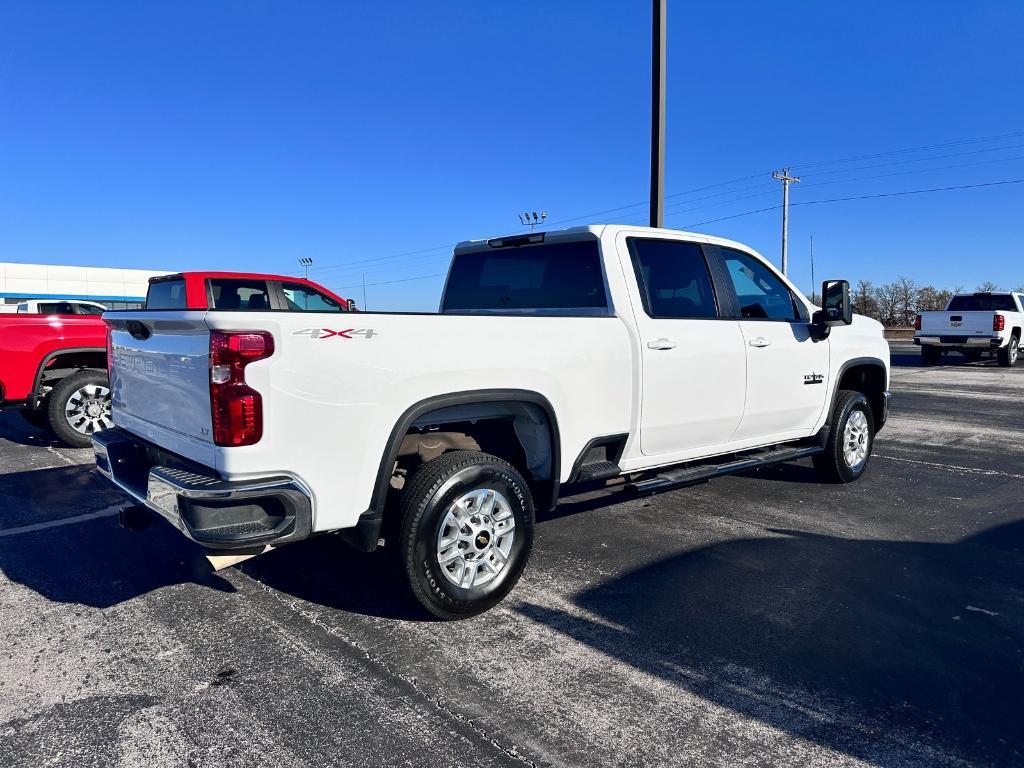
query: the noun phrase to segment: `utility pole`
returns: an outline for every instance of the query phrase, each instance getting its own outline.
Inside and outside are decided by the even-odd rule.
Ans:
[[[367,311],[366,298],[366,294],[365,273],[362,276],[362,289],[363,307],[363,311]]]
[[[782,182],[783,186],[782,229],[781,271],[787,276],[788,264],[788,219],[789,197],[789,185],[792,183],[798,183],[801,178],[789,176],[789,168],[784,168],[780,171],[772,172],[772,178]]]
[[[664,193],[665,131],[665,85],[666,63],[666,12],[667,0],[652,0],[652,58],[651,139],[650,202],[650,227],[659,228],[663,226]]]
[[[519,219],[524,226],[530,226],[531,232],[533,232],[535,227],[545,221],[548,215],[546,211],[542,211],[539,216],[535,210],[532,214],[529,212],[519,213]]]
[[[304,269],[304,278],[308,280],[308,271],[309,267],[313,264],[313,258],[304,257],[297,260]]]

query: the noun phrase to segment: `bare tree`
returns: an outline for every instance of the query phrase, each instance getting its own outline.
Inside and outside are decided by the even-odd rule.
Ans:
[[[985,281],[977,287],[977,291],[982,292],[987,292],[1000,291],[1001,289],[997,284],[991,281]]]
[[[900,326],[909,326],[913,324],[917,308],[919,289],[914,280],[901,275],[896,282],[896,313],[895,322]]]
[[[899,306],[899,286],[895,283],[886,283],[874,289],[874,298],[877,308],[877,319],[887,326],[898,326]]]
[[[878,319],[878,304],[874,296],[874,287],[870,281],[863,280],[859,280],[853,294],[853,309],[855,313]]]
[[[930,285],[921,288],[918,292],[917,301],[917,312],[928,311],[944,310],[947,305],[954,294],[952,291],[945,289],[938,289]]]

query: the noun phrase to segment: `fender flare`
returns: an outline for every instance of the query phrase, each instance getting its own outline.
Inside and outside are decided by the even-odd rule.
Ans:
[[[488,403],[519,403],[537,406],[544,412],[550,426],[551,462],[550,497],[545,505],[549,509],[553,509],[557,502],[560,486],[560,461],[561,443],[556,416],[549,400],[539,393],[531,390],[509,389],[486,389],[449,393],[432,396],[419,401],[407,409],[393,426],[381,457],[369,509],[362,513],[356,526],[341,532],[346,541],[362,551],[370,551],[376,547],[383,522],[384,512],[394,465],[397,459],[402,440],[416,421],[432,411],[462,405]]]
[[[64,355],[84,353],[102,353],[105,357],[107,353],[106,347],[69,347],[53,350],[44,355],[37,368],[33,381],[33,387],[27,398],[32,406],[40,398],[40,387],[44,373],[50,361]]]
[[[841,365],[835,378],[830,397],[826,417],[825,426],[830,428],[834,411],[835,404],[839,391],[839,385],[847,371],[855,367],[870,366],[880,369],[885,377],[885,383],[883,391],[883,400],[888,392],[888,370],[883,360],[876,357],[856,357],[846,361]],[[887,413],[875,414],[876,422],[875,431],[880,430],[886,421]]]

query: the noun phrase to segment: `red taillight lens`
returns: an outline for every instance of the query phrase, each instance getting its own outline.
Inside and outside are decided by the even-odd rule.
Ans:
[[[993,317],[993,331],[997,332],[1005,330],[1005,316],[996,313]]]
[[[260,394],[245,384],[244,368],[248,363],[271,356],[274,350],[273,338],[269,332],[260,331],[230,332],[210,331],[210,394],[213,438],[216,445],[230,447],[256,444],[261,439],[263,430],[262,401]]]
[[[922,324],[922,318],[920,314],[916,314],[914,322],[914,329],[917,331],[921,330]]]

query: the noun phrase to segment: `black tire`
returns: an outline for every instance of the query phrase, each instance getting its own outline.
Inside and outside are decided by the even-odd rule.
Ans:
[[[999,366],[1004,367],[1011,367],[1016,364],[1019,354],[1019,341],[1016,336],[1012,336],[1009,343],[1004,347],[998,349],[997,353]]]
[[[533,549],[534,505],[525,479],[503,459],[478,451],[452,451],[424,464],[414,473],[402,495],[400,554],[415,599],[434,616],[446,620],[469,618],[488,610],[504,598],[518,581]],[[495,550],[502,545],[501,522],[483,512],[487,507],[479,507],[481,513],[473,515],[473,506],[457,508],[472,516],[460,530],[445,524],[454,502],[475,491],[494,490],[505,500],[493,508],[512,513],[514,528],[497,575],[490,575],[482,585],[465,588],[452,581],[472,566],[475,579],[488,561],[486,577],[499,561]],[[439,562],[439,538],[445,529],[454,535],[473,535],[473,542],[456,541],[452,547],[476,559],[467,561],[461,554],[447,568]],[[485,525],[490,521],[492,534],[469,529],[471,519]]]
[[[63,379],[56,384],[47,397],[48,402],[46,411],[50,428],[60,441],[69,447],[84,448],[91,446],[91,435],[102,430],[105,426],[88,426],[85,433],[74,429],[65,414],[69,402],[81,389],[89,387],[100,387],[106,390],[106,396],[96,398],[105,410],[109,422],[110,398],[106,373],[94,370],[82,370]]]
[[[941,349],[930,346],[921,346],[921,356],[923,365],[928,366],[938,365],[940,363],[942,354]]]
[[[50,431],[50,426],[49,419],[45,404],[42,408],[36,409],[23,408],[20,411],[21,416],[27,423],[36,428],[46,431]]]
[[[854,481],[864,474],[869,463],[873,446],[874,432],[874,420],[870,404],[861,392],[842,390],[837,396],[825,451],[813,456],[813,463],[821,481],[836,483],[846,483]],[[857,412],[863,413],[866,425],[864,440],[866,451],[864,458],[852,465],[847,461],[844,449],[847,425]]]

